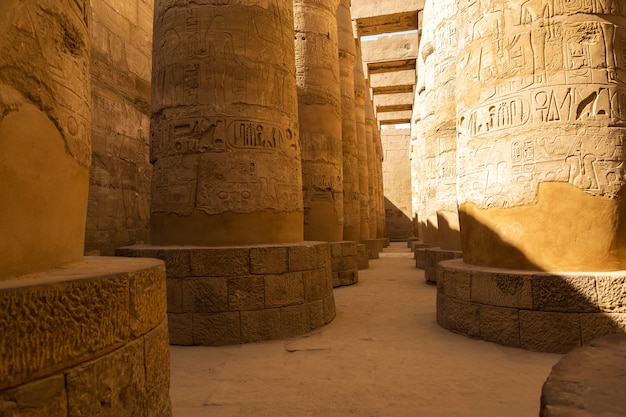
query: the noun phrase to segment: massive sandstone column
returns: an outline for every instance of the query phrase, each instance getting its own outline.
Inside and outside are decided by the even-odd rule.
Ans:
[[[357,148],[360,210],[360,239],[369,239],[370,235],[369,200],[370,200],[369,187],[370,158],[371,154],[368,154],[365,108],[370,99],[364,76],[360,41],[355,38],[356,54],[356,63],[354,67],[354,86],[356,118]]]
[[[432,135],[435,116],[433,103],[434,87],[434,47],[435,43],[434,34],[434,21],[424,17],[417,64],[417,80],[412,121],[412,164],[413,206],[418,223],[418,235],[424,243],[433,246],[437,246],[436,174],[436,143],[433,139]],[[425,4],[424,15],[433,14],[436,7],[433,1],[427,0]]]
[[[457,71],[458,169],[458,197],[464,261],[440,261],[442,285],[438,286],[438,321],[443,327],[474,337],[533,350],[564,353],[601,335],[626,330],[624,283],[626,272],[626,203],[624,199],[624,139],[626,135],[626,4],[616,1],[577,2],[556,0],[472,1],[460,1],[458,12],[459,47]]]
[[[295,0],[294,7],[296,58],[296,76],[297,82],[303,181],[304,209],[304,240],[317,240],[333,242],[343,240],[343,154],[341,136],[342,131],[341,112],[341,99],[337,37],[337,24],[335,13],[339,0],[328,0],[323,2],[307,0]]]
[[[283,338],[302,334],[331,322],[335,315],[330,244],[321,242],[303,242],[303,207],[296,82],[293,10],[292,0],[254,1],[206,1],[199,5],[180,0],[155,4],[153,71],[152,161],[154,165],[152,223],[153,244],[118,248],[118,255],[157,257],[165,260],[168,274],[168,312],[171,344],[184,345],[224,345]]]
[[[219,0],[195,7],[184,2],[158,2],[155,6],[152,139],[151,157],[154,167],[151,218],[153,244],[177,244],[220,245],[300,242],[303,238],[302,184],[295,79],[295,54],[293,40],[293,2],[286,0],[266,2],[244,0],[225,3]]]
[[[337,12],[337,20],[340,73],[342,108],[342,135],[343,157],[344,203],[344,240],[360,241],[360,199],[357,145],[356,113],[354,89],[354,67],[356,60],[356,52],[350,10],[350,0],[341,0]]]
[[[484,1],[477,3],[462,1],[459,12],[458,118],[459,128],[459,200],[465,259],[471,264],[524,269],[604,271],[626,267],[625,203],[623,199],[626,123],[626,58],[623,47],[626,42],[626,5],[616,1],[594,2],[537,1]]]
[[[378,124],[374,115],[373,102],[368,93],[365,104],[366,134],[366,149],[368,157],[368,171],[372,174],[372,178],[368,180],[368,191],[369,223],[369,239],[375,239],[377,234],[378,224],[378,207],[376,193],[375,191],[377,182],[373,176],[373,170],[372,170],[375,151],[375,141],[379,131]]]
[[[0,414],[27,416],[134,415],[171,416],[169,397],[169,351],[165,310],[165,270],[160,260],[136,260],[83,256],[89,175],[91,126],[89,77],[90,73],[90,50],[88,24],[91,14],[90,2],[71,0],[3,0],[0,6],[0,211],[0,403]]]

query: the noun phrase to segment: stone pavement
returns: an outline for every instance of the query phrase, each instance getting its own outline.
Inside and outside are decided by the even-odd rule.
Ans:
[[[435,314],[436,288],[425,283],[422,270],[415,269],[412,254],[403,242],[396,242],[384,250],[379,259],[370,261],[370,269],[359,271],[359,284],[335,289],[337,317],[327,326],[301,337],[280,341],[222,347],[171,347],[171,389],[174,417],[308,417],[341,417],[345,416],[374,417],[533,417],[538,415],[542,384],[561,355],[531,352],[471,339],[448,332],[436,325]]]

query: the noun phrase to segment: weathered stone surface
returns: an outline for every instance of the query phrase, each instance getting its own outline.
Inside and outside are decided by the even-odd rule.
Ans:
[[[170,379],[170,352],[167,321],[165,321],[145,336],[145,349],[146,413],[147,417],[171,417],[171,403],[169,395]]]
[[[155,5],[155,15],[152,90],[151,158],[154,168],[152,183],[151,236],[153,244],[229,245],[300,242],[303,237],[302,183],[295,68],[293,1],[281,0],[273,3],[247,3],[225,4],[215,1],[192,7],[182,3]]]
[[[173,313],[180,313],[184,312],[183,305],[183,293],[182,286],[183,280],[169,278],[166,280],[167,302],[167,311]]]
[[[211,313],[227,311],[229,305],[228,298],[229,294],[228,287],[228,278],[224,277],[205,277],[201,278],[193,278],[183,279],[181,283],[183,296],[183,309],[185,312],[198,313]]]
[[[481,306],[480,311],[480,338],[484,340],[497,343],[506,346],[520,347],[520,341],[519,311],[516,309],[485,306]]]
[[[344,198],[344,231],[343,240],[359,241],[360,233],[360,205],[359,172],[358,165],[356,115],[354,85],[354,68],[356,60],[356,52],[350,12],[350,0],[341,0],[336,12],[337,20],[340,77],[342,132],[343,172]]]
[[[68,401],[68,416],[75,417],[90,415],[117,417],[131,417],[144,414],[146,406],[146,390],[144,346],[144,341],[140,340],[129,344],[113,353],[104,357],[70,371],[66,376],[66,381]],[[169,362],[162,365],[167,367]]]
[[[310,311],[307,305],[301,304],[287,307],[280,308],[280,319],[281,333],[285,338],[309,332],[311,329]]]
[[[576,275],[568,276],[570,275],[551,276],[547,275],[534,275],[532,282],[532,293],[533,309],[544,311],[577,312],[599,312],[598,297],[596,289],[596,279],[594,276]]]
[[[51,377],[22,385],[16,388],[5,390],[0,392],[0,415],[10,417],[68,417],[67,402],[67,396],[65,383],[65,379],[63,375],[56,375]]]
[[[540,417],[598,416],[617,416],[622,414],[626,408],[626,399],[619,388],[626,375],[626,336],[622,334],[606,336],[568,353],[554,366],[542,389]]]
[[[279,308],[271,309],[251,311],[241,312],[241,341],[245,343],[268,340],[277,339],[282,338],[281,327],[281,313]]]
[[[478,271],[472,272],[471,283],[471,301],[483,304],[521,309],[537,308],[533,305],[534,297],[534,282],[532,277],[518,274],[511,274],[495,272],[483,272]]]
[[[558,353],[565,353],[572,349],[581,345],[581,335],[579,315],[574,313],[559,313],[535,311],[519,310],[520,334],[520,346],[524,349],[536,351]]]
[[[310,318],[310,328],[315,329],[321,327],[326,324],[325,319],[324,300],[317,300],[308,304],[309,308]]]
[[[289,271],[304,271],[318,268],[319,264],[318,252],[316,247],[306,244],[295,246],[289,246]]]
[[[250,268],[250,256],[248,248],[204,248],[200,249],[194,249],[190,250],[190,255],[191,275],[199,277],[213,277],[236,276],[248,275]]]
[[[89,254],[113,255],[117,247],[149,242],[150,190],[152,167],[149,160],[150,103],[153,3],[137,0],[121,2],[114,0],[95,0],[90,2],[92,10],[90,21],[91,61],[92,160],[90,174],[89,202],[85,235],[85,252]]]
[[[472,300],[472,287],[473,283],[472,278],[476,278],[469,271],[456,271],[447,269],[442,266],[440,275],[436,282],[437,284],[438,291],[452,298],[463,301],[468,301]]]
[[[42,377],[123,345],[132,337],[148,330],[164,319],[162,308],[165,296],[164,279],[161,261],[150,259],[130,259],[94,257],[81,264],[13,281],[4,281],[0,287],[0,308],[4,313],[0,319],[0,333],[4,336],[0,340],[0,374],[9,376],[1,381],[0,389],[16,385],[37,377]],[[156,299],[147,301],[143,296],[137,296],[144,291]],[[131,312],[130,285],[134,286],[133,307]]]
[[[294,305],[301,305],[304,301],[304,293],[303,272],[294,272],[289,274],[277,275],[269,275],[265,276],[265,308],[284,307]]]
[[[409,154],[411,138],[409,129],[386,128],[381,130],[381,138],[383,142],[384,153],[383,168],[383,178],[385,193],[385,214],[387,235],[390,239],[403,240],[413,235],[411,189],[411,170]]]
[[[176,345],[194,345],[194,326],[193,328],[194,316],[192,313],[170,313],[168,315],[169,339],[171,344]],[[198,324],[205,324],[202,321]],[[204,333],[200,333],[200,338]]]
[[[251,310],[261,309],[265,308],[266,292],[266,277],[258,276],[249,276],[247,277],[232,277],[228,279],[228,309],[232,311]]]
[[[334,298],[332,294],[331,292],[331,294],[324,298],[323,303],[324,301],[324,323],[326,324],[331,322],[336,316],[336,307]]]
[[[517,269],[553,271],[607,271],[624,269],[626,238],[621,227],[625,211],[622,199],[615,199],[624,184],[623,154],[618,150],[625,135],[623,108],[616,105],[615,98],[623,95],[623,85],[626,80],[626,63],[616,54],[624,37],[623,10],[616,2],[587,4],[567,2],[543,2],[516,0],[459,4],[458,25],[459,46],[457,71],[458,169],[460,220],[465,260],[472,264]]]
[[[372,174],[371,182],[379,179],[374,177],[375,172],[371,169],[374,161],[372,144],[368,140],[373,140],[371,136],[371,130],[369,138],[366,126],[366,101],[368,107],[370,98],[366,84],[363,69],[363,65],[360,40],[355,38],[356,59],[353,73],[354,81],[354,87],[357,142],[356,147],[358,164],[358,168],[360,215],[360,239],[369,239],[371,236],[370,228],[371,224],[370,219],[371,212],[370,211],[371,197],[374,187],[370,185],[370,171]]]
[[[239,344],[242,340],[242,324],[240,320],[240,312],[225,312],[223,313],[215,313],[193,314],[193,344],[209,346],[220,345]]]
[[[358,269],[361,270],[368,269],[369,267],[369,258],[366,245],[362,244],[357,244],[357,257]]]
[[[596,282],[598,295],[598,301],[600,309],[605,312],[615,312],[626,313],[626,277],[618,277],[608,276],[606,277],[600,277],[596,278]]]
[[[83,254],[86,208],[89,180],[91,121],[89,98],[89,35],[87,25],[91,14],[89,3],[66,0],[11,0],[3,2],[3,11],[0,17],[0,47],[3,52],[0,58],[0,164],[2,171],[0,185],[0,229],[5,238],[0,241],[0,280],[49,269],[81,261]]]
[[[615,333],[626,333],[626,313],[594,313],[590,314],[580,314],[582,344],[586,344],[599,337]]]
[[[309,0],[294,0],[294,9],[296,60],[296,70],[302,163],[304,210],[304,240],[337,241],[342,240],[343,232],[343,181],[341,101],[337,31],[336,11],[338,0],[315,1]]]
[[[262,275],[265,274],[281,274],[287,272],[288,268],[288,247],[255,247],[250,249],[250,273]]]

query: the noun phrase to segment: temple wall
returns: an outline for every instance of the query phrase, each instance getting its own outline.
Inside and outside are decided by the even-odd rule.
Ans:
[[[387,237],[393,240],[405,240],[413,235],[412,223],[411,190],[411,177],[409,156],[410,136],[410,129],[381,128],[381,136],[384,151],[383,172],[383,178],[385,194],[385,210]]]
[[[116,247],[149,241],[150,197],[150,185],[152,170],[149,157],[150,92],[153,3],[142,0],[115,1],[111,0],[93,0],[90,32],[91,46],[92,162],[90,176],[89,200],[85,238],[85,252],[89,254],[113,255]]]

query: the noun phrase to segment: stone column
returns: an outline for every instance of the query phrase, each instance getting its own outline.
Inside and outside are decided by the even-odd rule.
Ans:
[[[414,192],[413,206],[417,217],[419,234],[424,244],[437,247],[436,168],[436,143],[432,135],[435,122],[435,115],[433,103],[435,71],[434,65],[435,55],[434,23],[432,19],[424,18],[417,64],[417,80],[413,115],[412,120],[412,151],[412,176]],[[426,0],[424,14],[433,14],[434,4],[431,0]]]
[[[343,157],[344,199],[344,240],[360,241],[360,198],[357,142],[355,98],[354,91],[354,68],[356,61],[356,52],[350,10],[350,0],[341,0],[337,12],[337,20],[338,34],[342,108],[342,135]]]
[[[369,191],[369,174],[370,170],[369,157],[367,143],[365,108],[366,104],[369,100],[369,92],[366,86],[361,53],[361,47],[359,39],[355,37],[356,55],[356,63],[354,67],[354,86],[356,118],[358,171],[360,203],[360,239],[369,239],[370,234]]]
[[[623,49],[626,39],[626,7],[623,2],[505,1],[485,0],[478,2],[460,1],[458,13],[459,49],[457,71],[457,92],[459,209],[464,261],[442,261],[444,282],[438,293],[438,322],[446,328],[483,339],[533,350],[565,352],[602,334],[625,330],[624,291],[626,252],[623,143],[626,135],[626,60]],[[471,294],[458,292],[471,286]]]
[[[622,220],[626,205],[620,198],[624,182],[624,145],[626,112],[622,98],[626,96],[626,65],[621,45],[626,39],[625,6],[612,1],[591,3],[522,1],[485,1],[472,5],[461,1],[459,34],[458,97],[459,149],[459,198],[466,262],[478,265],[513,268],[563,271],[623,269],[626,259],[626,236]]]
[[[339,0],[325,1],[296,0],[294,4],[296,60],[296,69],[302,162],[304,206],[304,239],[309,240],[319,240],[333,242],[343,240],[343,154],[341,136],[342,131],[341,116],[341,99],[337,37],[337,24],[335,13]]]
[[[169,351],[165,310],[165,271],[161,261],[82,256],[83,251],[89,178],[91,126],[89,77],[90,73],[90,49],[88,24],[91,14],[90,2],[71,0],[4,0],[0,9],[0,129],[0,281],[0,415],[67,417],[77,415],[148,415],[167,417],[171,415],[169,395]]]
[[[292,0],[275,0],[267,2],[213,0],[196,6],[187,2],[157,3],[155,9],[153,68],[152,160],[154,165],[152,223],[153,244],[118,248],[117,255],[155,257],[165,259],[168,275],[168,310],[171,343],[183,345],[225,345],[284,338],[302,334],[331,322],[335,315],[330,244],[322,242],[303,242],[303,210],[295,61],[293,6]]]
[[[358,282],[358,267],[356,242],[343,240],[343,164],[341,98],[336,11],[339,0],[329,0],[322,2],[311,0],[295,0],[294,5],[296,65],[303,181],[304,213],[304,239],[331,242],[333,287],[351,285]]]
[[[293,40],[293,3],[288,0],[267,2],[210,2],[200,7],[192,7],[185,4],[158,2],[155,7],[152,101],[153,112],[151,158],[154,168],[152,185],[151,234],[153,244],[221,245],[300,242],[303,238],[302,182],[295,75],[295,54]]]
[[[369,239],[375,239],[376,237],[378,226],[378,207],[375,190],[377,182],[373,174],[373,165],[375,150],[375,144],[376,136],[379,132],[378,124],[374,115],[373,102],[369,96],[366,99],[365,108],[366,130],[366,147],[368,158],[368,170],[372,175],[372,179],[368,183],[368,191],[369,223]]]

